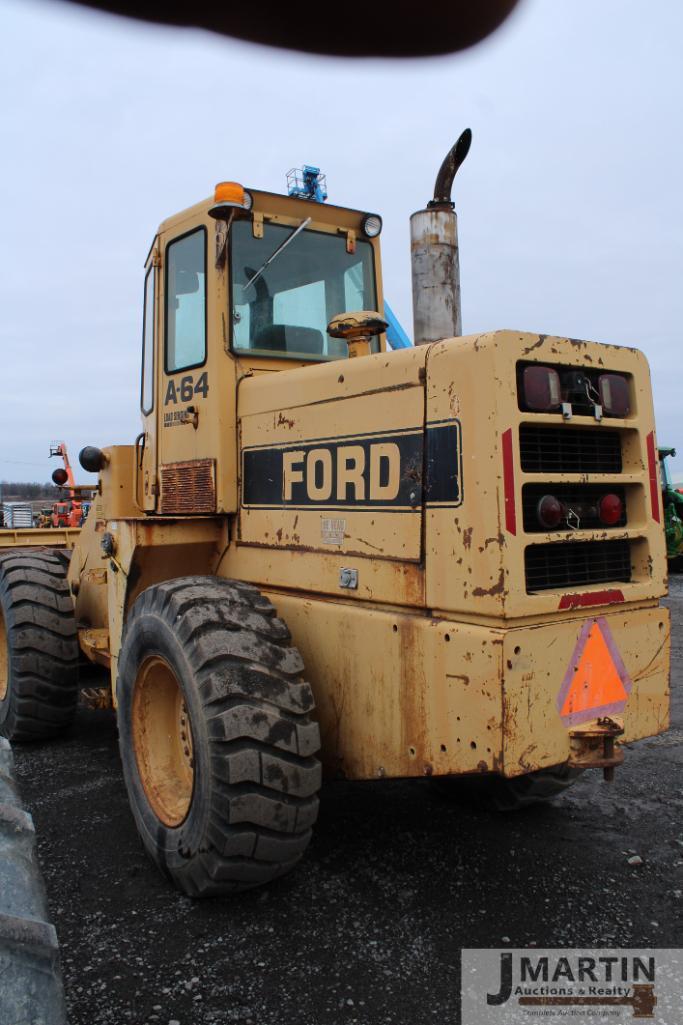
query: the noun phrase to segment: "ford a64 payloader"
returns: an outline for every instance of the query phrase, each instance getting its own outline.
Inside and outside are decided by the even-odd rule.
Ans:
[[[470,140],[465,134],[443,163],[431,204],[411,217],[415,346],[391,352],[387,349],[377,215],[324,204],[311,167],[294,177],[287,197],[221,182],[213,196],[162,223],[148,253],[144,291],[141,392],[142,431],[132,446],[83,449],[81,465],[99,473],[98,494],[73,552],[13,550],[0,559],[0,726],[14,741],[47,737],[68,725],[76,708],[79,658],[109,669],[127,791],[144,846],[177,886],[195,896],[240,890],[282,875],[302,857],[315,822],[322,769],[351,781],[403,777],[474,778],[516,801],[554,794],[587,767],[612,776],[627,743],[662,732],[668,725],[669,615],[659,602],[667,583],[652,399],[646,360],[636,349],[509,330],[461,337],[457,235],[450,186]]]

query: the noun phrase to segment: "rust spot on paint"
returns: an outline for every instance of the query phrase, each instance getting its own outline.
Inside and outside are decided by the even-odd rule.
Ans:
[[[375,545],[374,545],[359,537],[357,538],[357,542],[366,546],[380,553],[384,553],[384,549]]]
[[[471,547],[472,539],[473,528],[469,527],[464,530],[463,535],[463,543],[465,548],[468,549]]]
[[[478,546],[478,552],[484,554],[487,548],[490,544],[495,544],[502,545],[503,541],[502,536],[500,535],[496,537],[486,538],[483,545]]]
[[[294,420],[285,417],[283,413],[279,411],[276,426],[285,426],[289,429],[291,429],[295,426]]]
[[[488,596],[494,596],[504,593],[504,569],[501,567],[498,580],[496,584],[489,588],[477,587],[473,589],[473,596],[479,597]]]
[[[537,341],[531,345],[522,350],[522,355],[526,355],[543,345],[548,337],[548,336],[544,334],[540,334]]]
[[[518,764],[526,771],[532,771],[538,767],[539,759],[533,760],[530,758],[538,746],[535,744],[531,744],[519,755]]]

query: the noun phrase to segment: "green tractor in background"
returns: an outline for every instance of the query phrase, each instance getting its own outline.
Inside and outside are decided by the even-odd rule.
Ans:
[[[665,534],[666,538],[668,563],[670,572],[683,572],[683,493],[674,487],[669,470],[667,458],[676,456],[676,450],[672,448],[660,447],[658,451],[660,464]]]

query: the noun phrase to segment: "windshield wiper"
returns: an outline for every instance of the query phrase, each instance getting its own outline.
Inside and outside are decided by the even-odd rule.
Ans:
[[[244,287],[245,291],[261,276],[270,263],[274,261],[298,234],[310,224],[312,218],[308,216],[300,225],[294,229],[266,260],[263,264],[250,279]]]

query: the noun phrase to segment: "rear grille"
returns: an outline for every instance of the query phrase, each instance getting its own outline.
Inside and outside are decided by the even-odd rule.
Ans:
[[[161,483],[160,510],[162,514],[203,514],[216,512],[215,461],[210,459],[202,459],[165,465],[161,467]]]
[[[554,530],[582,529],[587,530],[598,529],[602,530],[622,527],[626,525],[626,501],[624,487],[610,485],[584,485],[543,483],[523,485],[522,494],[523,518],[525,532],[548,532],[548,528],[544,527],[538,520],[537,511],[538,504],[544,496],[551,495],[557,499],[566,507],[568,514],[566,520],[560,523]],[[621,499],[624,512],[618,522],[608,527],[601,522],[597,514],[598,500],[608,494],[613,494]]]
[[[521,469],[526,473],[620,473],[622,469],[621,439],[618,431],[599,428],[595,429],[523,424],[519,428]]]
[[[610,582],[631,582],[631,562],[629,540],[575,542],[569,541],[529,546],[525,552],[526,589],[528,593],[550,589],[558,589]]]

